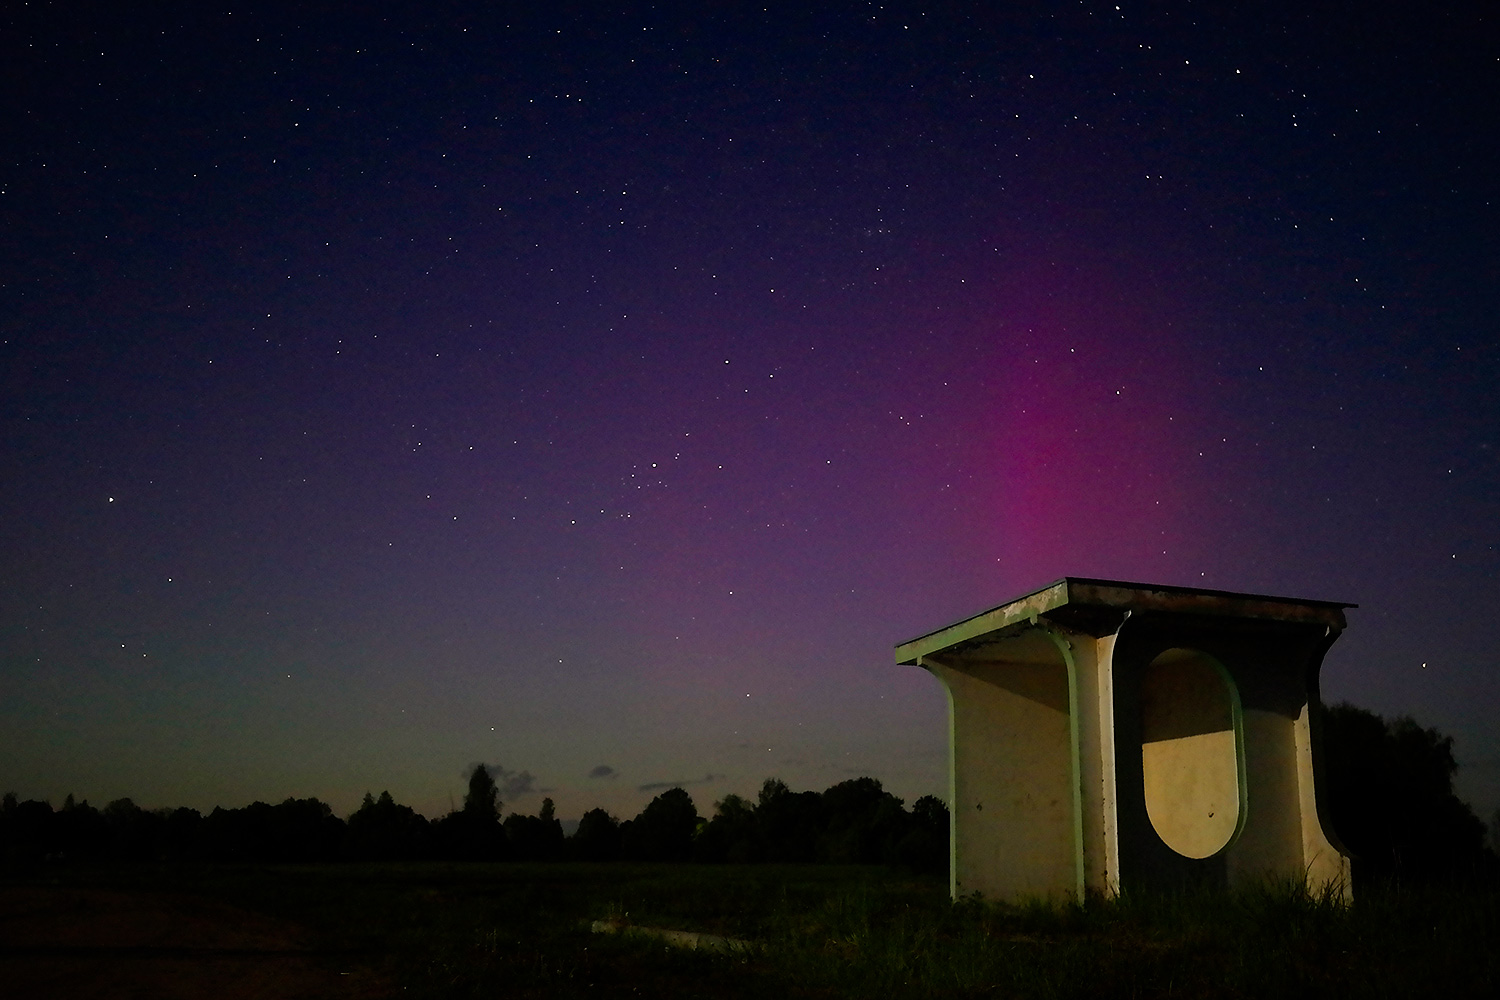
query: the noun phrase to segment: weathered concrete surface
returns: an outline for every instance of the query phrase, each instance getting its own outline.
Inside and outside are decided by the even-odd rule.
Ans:
[[[979,891],[999,897],[1048,896],[1059,886],[1073,886],[1077,879],[1069,694],[1067,671],[1058,663],[1006,659],[966,661],[961,669],[951,669],[929,657],[927,667],[943,680],[950,693],[955,803],[966,815],[953,829],[956,884],[961,892]],[[1015,657],[1017,651],[995,651],[987,655]]]
[[[614,920],[596,920],[591,923],[591,932],[645,938],[658,941],[670,946],[687,950],[700,950],[726,954],[736,954],[747,955],[763,950],[763,946],[754,941],[704,933],[634,925]]]
[[[1129,887],[1194,883],[1241,885],[1265,879],[1307,878],[1314,888],[1331,885],[1348,892],[1348,862],[1323,830],[1315,787],[1317,675],[1327,649],[1345,626],[1345,604],[1068,577],[1021,598],[899,645],[897,663],[920,665],[940,679],[949,695],[953,892],[1001,898],[1083,898],[1089,891],[1113,894]]]

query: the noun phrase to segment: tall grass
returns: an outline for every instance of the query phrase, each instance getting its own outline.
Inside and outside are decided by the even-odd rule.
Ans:
[[[354,866],[147,866],[48,873],[45,879],[207,896],[284,918],[302,928],[324,953],[380,971],[401,995],[417,997],[562,997],[581,996],[881,998],[1276,997],[1491,997],[1500,995],[1500,893],[1491,885],[1443,888],[1395,885],[1362,889],[1350,907],[1291,883],[1237,893],[1142,893],[1075,906],[996,905],[973,899],[950,903],[940,881],[874,868],[816,866],[568,865],[411,864]],[[751,956],[683,952],[647,938],[591,934],[590,924],[601,919],[756,940],[763,946]]]
[[[868,885],[838,894],[811,912],[791,914],[782,933],[767,943],[771,958],[792,981],[822,986],[835,995],[898,997],[1010,996],[1034,998],[1101,997],[1387,997],[1500,995],[1500,899],[1494,890],[1379,889],[1367,893],[1347,908],[1331,893],[1311,893],[1301,884],[1278,884],[1238,893],[1145,893],[1073,907],[922,903]]]

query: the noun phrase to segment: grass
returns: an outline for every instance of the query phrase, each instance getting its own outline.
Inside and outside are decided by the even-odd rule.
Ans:
[[[281,918],[306,929],[330,960],[373,967],[407,997],[655,996],[660,997],[1024,997],[1467,997],[1500,995],[1500,893],[1493,888],[1369,890],[1347,908],[1288,884],[1240,894],[1179,894],[1092,901],[1087,908],[1001,907],[970,900],[951,905],[940,882],[879,869],[819,866],[481,865],[412,864],[356,866],[158,866],[56,869],[28,877],[69,884],[204,895]],[[590,933],[597,918],[762,941],[765,949],[749,957],[681,951],[650,940]]]

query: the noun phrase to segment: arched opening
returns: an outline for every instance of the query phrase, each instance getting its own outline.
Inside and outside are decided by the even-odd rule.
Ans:
[[[1142,760],[1147,813],[1158,836],[1174,851],[1189,858],[1206,858],[1225,848],[1233,839],[1241,823],[1243,808],[1241,727],[1237,693],[1226,671],[1214,658],[1198,650],[1175,648],[1162,652],[1146,667],[1141,684],[1142,732]]]

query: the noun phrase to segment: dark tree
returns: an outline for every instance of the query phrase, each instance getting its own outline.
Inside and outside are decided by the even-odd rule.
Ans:
[[[345,823],[334,815],[331,806],[315,798],[299,799],[289,798],[271,810],[271,848],[273,860],[305,862],[334,860],[337,856],[345,833]]]
[[[140,861],[153,859],[156,855],[163,821],[161,817],[141,809],[130,798],[123,798],[109,803],[103,811],[103,818],[108,830],[108,851],[110,856],[118,860]]]
[[[835,784],[823,793],[825,828],[820,843],[821,860],[837,863],[893,863],[898,860],[897,847],[906,830],[908,818],[900,799],[884,791],[879,781],[867,776]]]
[[[647,861],[686,861],[691,859],[699,818],[691,797],[684,789],[677,787],[665,791],[652,800],[623,833],[623,854],[627,859]]]
[[[537,816],[539,835],[542,845],[541,856],[547,860],[556,860],[562,856],[565,846],[565,838],[561,822],[555,816],[555,804],[550,797],[544,797]]]
[[[1427,879],[1471,874],[1485,864],[1484,827],[1467,804],[1454,794],[1451,781],[1458,767],[1452,753],[1452,739],[1433,729],[1424,729],[1408,716],[1388,721],[1371,712],[1342,703],[1326,710],[1323,717],[1323,773],[1325,802],[1334,831],[1353,856],[1356,882],[1387,877]]]
[[[226,809],[217,805],[203,821],[203,846],[205,857],[214,861],[249,861],[258,859],[256,846],[258,838],[255,833],[259,813],[270,808],[266,803],[257,802],[240,809]]]
[[[540,812],[537,816],[525,816],[514,813],[504,821],[503,826],[512,856],[517,860],[543,861],[556,860],[561,857],[564,849],[564,836],[560,822],[555,817],[555,808],[551,798],[544,798]]]
[[[388,791],[383,791],[378,801],[367,792],[359,809],[349,817],[344,844],[344,855],[354,860],[370,861],[415,860],[429,856],[431,849],[430,823],[408,806],[396,804]]]
[[[86,801],[77,802],[70,793],[65,799],[62,808],[55,814],[51,842],[47,853],[58,853],[68,858],[99,858],[111,854],[111,838],[110,823],[101,812]]]
[[[913,805],[907,831],[897,846],[898,861],[919,871],[947,872],[949,863],[950,815],[946,803],[931,794],[918,799]]]
[[[479,822],[499,822],[502,804],[498,796],[498,788],[485,765],[481,764],[476,766],[469,779],[468,788],[463,807],[464,813]]]
[[[315,798],[299,799],[289,798],[277,806],[257,801],[242,809],[226,810],[218,806],[203,822],[205,850],[210,859],[228,861],[312,862],[334,860],[344,839],[345,823],[332,814],[331,807]]]
[[[730,794],[715,805],[715,814],[703,829],[695,844],[695,858],[700,861],[742,863],[758,861],[760,855],[754,805],[736,794]]]
[[[498,789],[486,766],[480,763],[472,773],[462,809],[451,813],[438,822],[436,832],[440,853],[455,860],[499,860],[507,855],[507,842],[505,832],[500,822],[501,803],[498,797]]]
[[[570,853],[575,859],[583,861],[613,861],[619,858],[621,835],[619,822],[602,809],[594,808],[585,813],[569,842]]]
[[[170,810],[163,810],[158,849],[159,856],[168,860],[199,860],[205,855],[202,840],[203,818],[197,810],[183,807]]]
[[[811,791],[794,793],[779,779],[767,778],[759,792],[755,813],[762,860],[774,862],[810,862],[818,860],[820,840],[825,826],[823,796]]]
[[[18,801],[15,793],[7,793],[0,808],[0,860],[11,862],[35,862],[56,851],[55,813],[49,802],[33,800]]]

